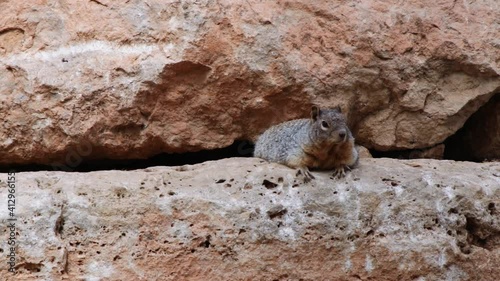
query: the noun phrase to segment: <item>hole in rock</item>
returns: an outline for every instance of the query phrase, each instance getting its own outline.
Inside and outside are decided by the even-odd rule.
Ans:
[[[496,211],[495,203],[491,202],[488,205],[488,209],[490,214],[493,215],[495,215]]]
[[[201,247],[208,248],[211,246],[210,239],[211,241],[211,235],[207,235],[206,238],[206,240],[202,242],[199,246]]]
[[[496,229],[489,225],[480,222],[475,218],[466,216],[466,223],[465,228],[467,232],[467,239],[469,244],[486,249],[486,250],[491,251],[497,248],[500,244],[500,239],[498,239],[500,232]]]
[[[43,263],[38,263],[24,262],[17,266],[17,270],[20,271],[20,269],[24,269],[29,272],[33,273],[34,272],[41,272],[42,264]]]
[[[278,186],[278,184],[277,184],[266,179],[265,179],[262,184],[264,186],[268,189],[270,189],[274,188]]]
[[[244,141],[236,141],[230,146],[223,148],[211,150],[205,150],[196,152],[178,153],[164,153],[156,155],[147,159],[122,159],[118,160],[112,159],[84,160],[76,166],[72,167],[67,166],[63,169],[60,165],[28,165],[6,166],[0,166],[0,172],[8,172],[13,170],[17,172],[34,171],[48,171],[61,170],[71,172],[86,172],[104,170],[126,170],[143,169],[155,166],[175,166],[190,165],[209,161],[235,157],[252,157],[254,147],[251,142],[243,140]]]
[[[461,161],[469,161],[480,162],[485,161],[500,160],[500,130],[500,93],[497,93],[485,104],[481,107],[465,122],[464,126],[451,136],[444,142],[445,146],[444,157],[446,159]]]

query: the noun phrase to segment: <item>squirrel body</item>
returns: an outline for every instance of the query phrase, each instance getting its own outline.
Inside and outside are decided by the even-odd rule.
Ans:
[[[359,155],[354,143],[354,138],[348,127],[339,107],[331,109],[320,109],[319,107],[313,106],[311,110],[311,119],[298,119],[285,122],[274,126],[265,131],[258,139],[255,146],[254,156],[273,162],[283,164],[292,168],[298,168],[300,172],[304,175],[306,182],[314,178],[308,169],[334,170],[334,176],[339,178],[345,176],[345,172],[356,166],[359,160]]]

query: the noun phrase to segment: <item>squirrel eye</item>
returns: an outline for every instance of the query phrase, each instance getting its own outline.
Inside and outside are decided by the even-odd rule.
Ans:
[[[329,128],[329,124],[325,121],[322,121],[321,125],[323,126],[321,127],[328,128]]]

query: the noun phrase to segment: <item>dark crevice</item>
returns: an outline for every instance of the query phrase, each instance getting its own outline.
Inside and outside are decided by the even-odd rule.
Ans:
[[[11,171],[21,172],[36,171],[57,171],[80,172],[86,172],[106,170],[128,170],[143,169],[155,166],[173,166],[190,165],[215,160],[234,157],[252,157],[253,153],[253,144],[248,141],[236,141],[228,147],[218,149],[184,153],[175,153],[171,154],[167,153],[159,154],[147,159],[137,159],[115,160],[111,159],[89,160],[84,160],[76,166],[67,166],[63,168],[59,165],[55,166],[47,165],[24,165],[0,166],[0,172],[4,173]]]
[[[59,216],[56,221],[54,228],[54,233],[55,231],[56,236],[61,236],[64,228],[65,220],[63,214],[64,210],[64,206],[65,205],[61,206],[61,212]]]
[[[384,151],[370,150],[371,155],[375,158],[384,158],[405,159],[417,159],[421,158],[432,159],[445,159],[443,156],[443,152],[444,148],[442,144],[439,144],[435,146],[428,148],[418,149],[396,150],[388,151]]]
[[[481,162],[486,161],[499,160],[500,156],[500,140],[497,132],[500,128],[500,93],[497,93],[485,104],[481,107],[465,122],[464,126],[451,136],[444,142],[445,145],[444,158],[459,161],[466,161]]]
[[[385,151],[369,150],[371,154],[374,158],[385,158],[404,159],[413,159],[410,157],[411,153],[415,150],[409,149],[407,150],[399,150]]]

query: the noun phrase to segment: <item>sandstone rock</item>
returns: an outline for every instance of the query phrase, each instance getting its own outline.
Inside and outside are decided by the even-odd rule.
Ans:
[[[342,2],[297,0],[280,2],[268,1],[175,1],[167,4],[163,1],[71,1],[59,2],[10,0],[0,2],[0,118],[4,121],[0,131],[0,163],[65,165],[80,146],[91,148],[87,154],[75,154],[90,159],[144,158],[162,152],[183,152],[226,147],[236,140],[253,139],[271,125],[289,119],[306,116],[312,103],[330,106],[340,104],[348,115],[358,142],[370,149],[383,150],[399,150],[431,147],[442,142],[460,128],[469,117],[499,89],[500,29],[494,27],[500,15],[496,0],[470,2],[365,0],[356,2]]]
[[[359,168],[352,170],[344,180],[332,180],[329,172],[315,172],[316,180],[307,185],[295,182],[295,171],[281,165],[269,164],[254,158],[233,158],[190,166],[176,167],[157,167],[133,171],[112,171],[87,173],[33,172],[16,174],[16,208],[18,240],[16,276],[6,271],[6,244],[2,242],[0,260],[0,280],[149,280],[492,280],[500,276],[500,214],[500,164],[425,160],[363,159]],[[0,174],[0,200],[7,202],[6,174]],[[8,215],[1,211],[0,220],[4,226]]]
[[[362,146],[358,146],[357,148],[358,148],[359,157],[362,158],[373,158],[373,157],[368,149]]]

